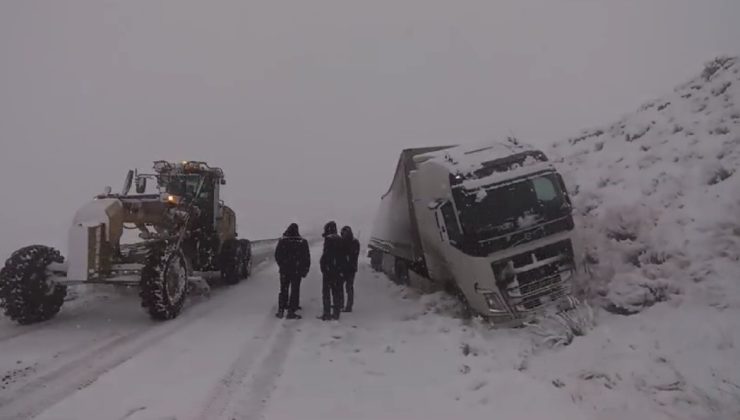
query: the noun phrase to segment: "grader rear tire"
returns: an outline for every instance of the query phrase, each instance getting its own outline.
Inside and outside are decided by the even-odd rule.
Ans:
[[[0,271],[0,305],[4,310],[5,315],[14,321],[22,325],[32,324],[53,318],[59,311],[65,299],[67,290],[66,286],[55,283],[48,278],[47,267],[52,263],[62,263],[64,259],[58,250],[42,245],[32,245],[20,249],[14,252]]]
[[[252,268],[253,260],[252,262],[251,242],[246,239],[242,239],[238,241],[240,246],[239,263],[239,275],[242,280],[250,277],[252,273]]]
[[[234,285],[239,283],[241,279],[240,274],[239,258],[240,256],[240,244],[235,240],[227,240],[223,244],[219,260],[219,263],[221,275],[221,280],[228,285]]]

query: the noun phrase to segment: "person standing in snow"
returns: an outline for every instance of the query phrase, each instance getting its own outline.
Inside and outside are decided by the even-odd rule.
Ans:
[[[341,269],[342,247],[341,239],[337,233],[337,227],[335,221],[330,221],[324,227],[324,243],[323,252],[320,261],[321,270],[323,275],[322,291],[323,309],[323,314],[319,318],[326,321],[334,319],[338,320],[342,306],[343,294],[341,287]]]
[[[286,230],[276,246],[275,253],[275,259],[279,267],[280,279],[280,287],[277,317],[282,318],[287,309],[287,319],[299,319],[302,317],[296,314],[299,304],[300,283],[302,278],[307,276],[310,266],[310,255],[308,243],[306,239],[300,236],[298,225],[292,222]]]
[[[360,243],[354,236],[352,229],[348,226],[344,226],[341,230],[342,247],[343,253],[341,263],[342,263],[341,272],[341,280],[343,285],[340,289],[346,289],[346,296],[344,312],[352,312],[354,297],[354,282],[356,273],[358,269],[358,261],[360,249]]]

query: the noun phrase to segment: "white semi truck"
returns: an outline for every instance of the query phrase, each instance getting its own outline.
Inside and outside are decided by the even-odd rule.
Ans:
[[[563,180],[543,152],[514,141],[481,145],[477,147],[448,146],[408,149],[402,151],[390,189],[382,197],[368,247],[368,256],[374,269],[386,273],[393,281],[430,290],[448,290],[460,297],[468,308],[497,324],[509,325],[522,322],[548,307],[567,309],[572,307],[571,280],[575,273],[572,207]]]

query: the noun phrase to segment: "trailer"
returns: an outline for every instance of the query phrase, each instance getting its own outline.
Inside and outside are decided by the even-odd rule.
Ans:
[[[526,321],[547,308],[566,310],[573,306],[572,281],[576,269],[573,241],[574,225],[571,200],[561,176],[542,151],[516,141],[483,144],[475,147],[452,145],[402,150],[389,191],[382,196],[374,224],[367,255],[374,270],[383,272],[394,281],[429,291],[446,290],[458,296],[467,308],[497,324],[512,325]]]

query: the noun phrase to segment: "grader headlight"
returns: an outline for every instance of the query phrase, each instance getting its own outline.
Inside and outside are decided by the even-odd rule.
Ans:
[[[165,202],[169,204],[176,205],[180,203],[182,198],[176,195],[168,194],[167,194],[163,197]]]

